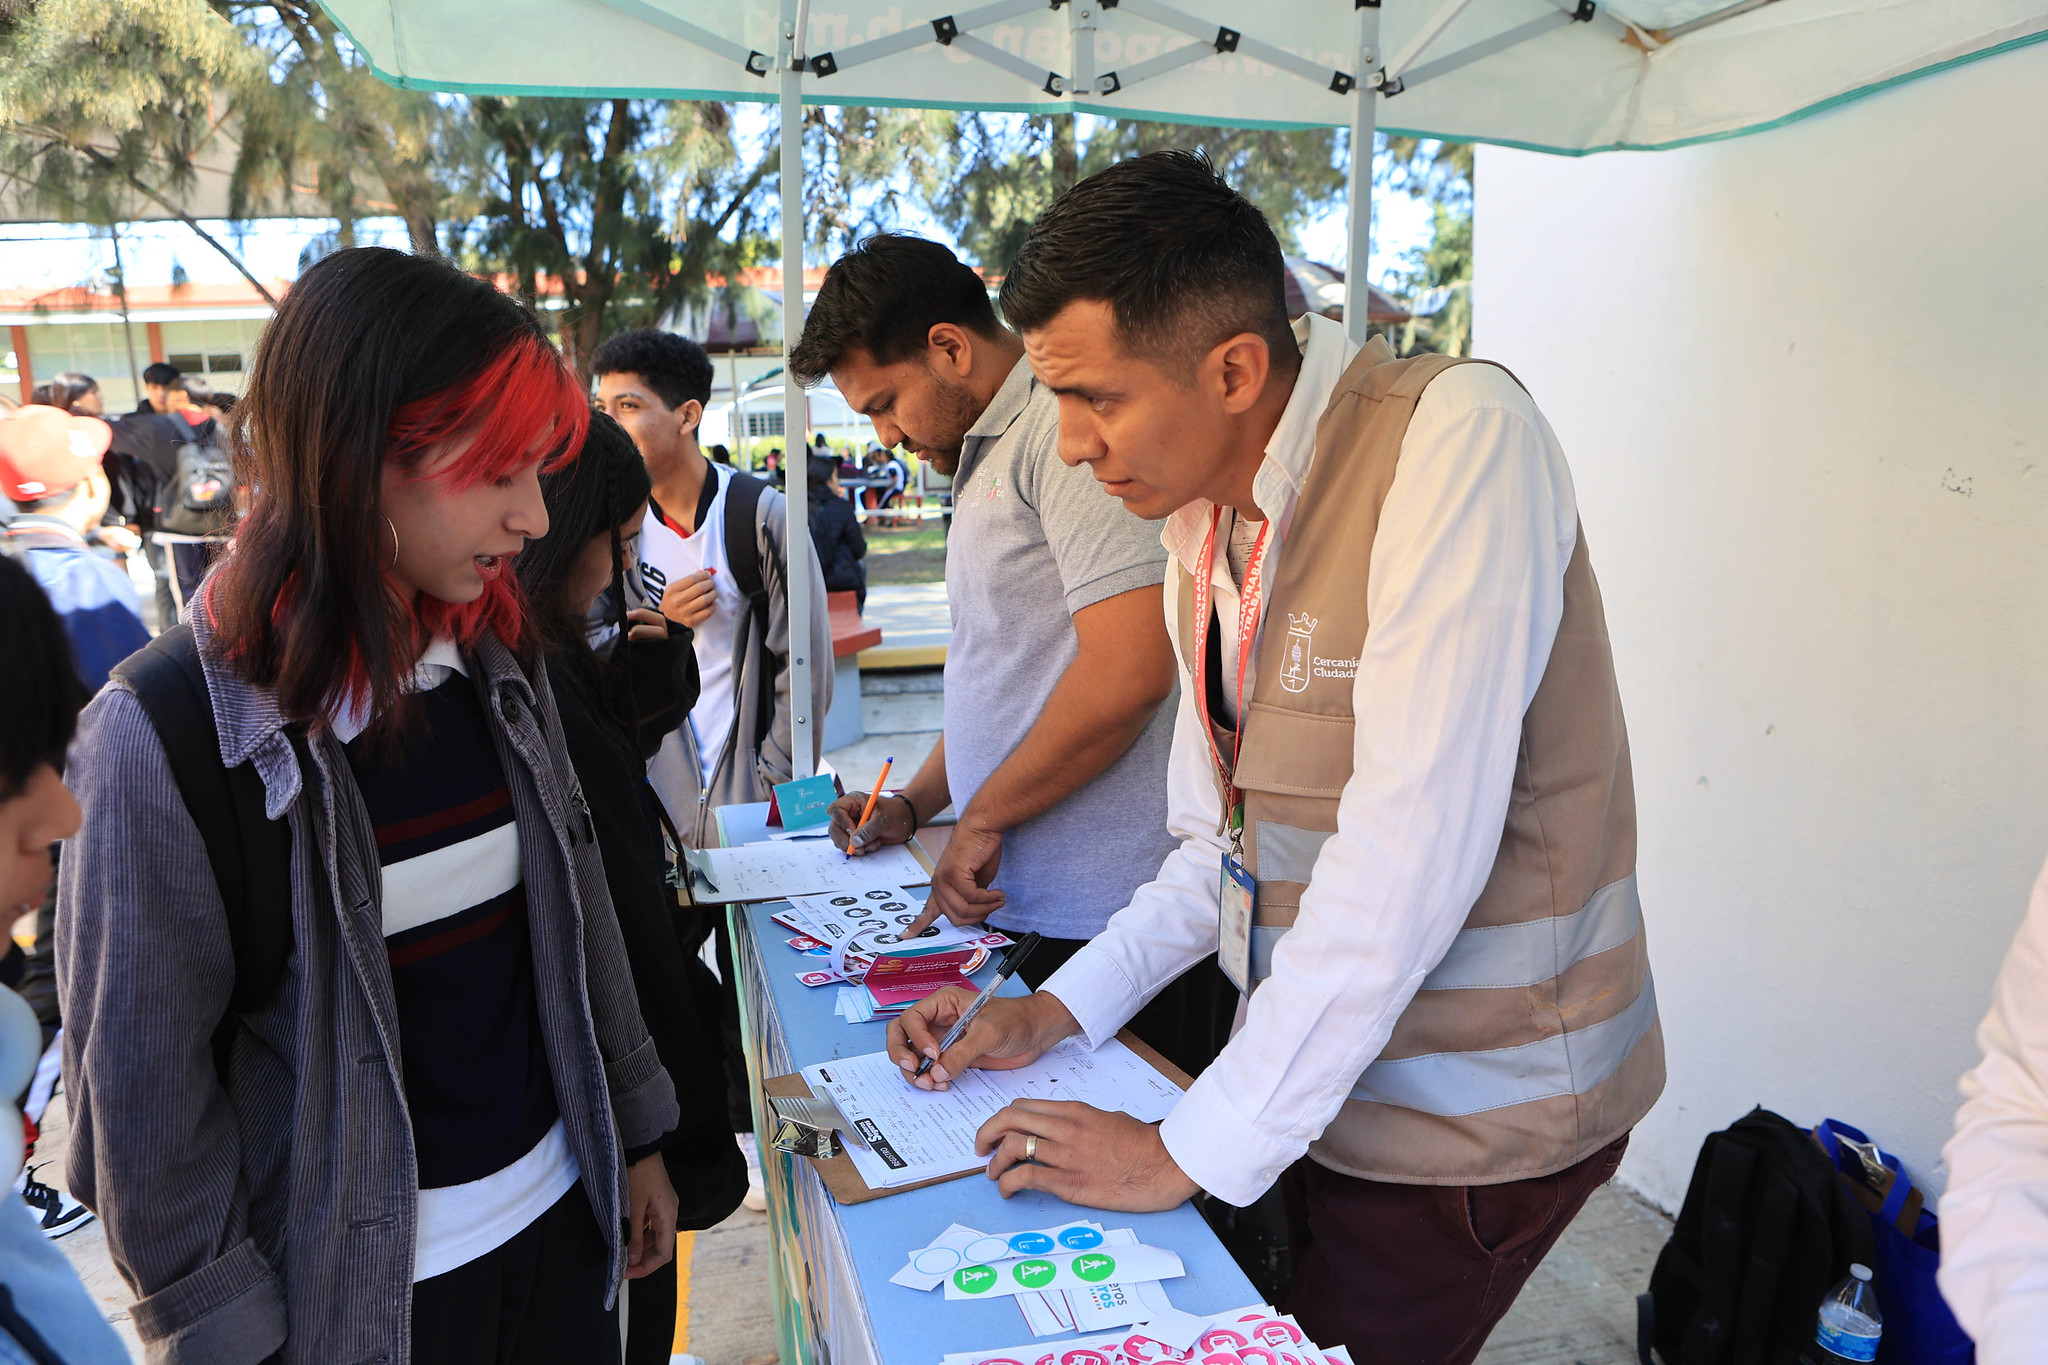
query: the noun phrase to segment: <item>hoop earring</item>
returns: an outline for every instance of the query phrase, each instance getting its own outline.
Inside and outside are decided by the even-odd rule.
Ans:
[[[391,562],[385,566],[385,571],[388,572],[395,568],[399,555],[399,543],[395,526],[387,514],[384,518],[393,538],[393,552]]]

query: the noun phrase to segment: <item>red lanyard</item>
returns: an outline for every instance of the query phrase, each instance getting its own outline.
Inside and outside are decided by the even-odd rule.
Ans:
[[[1235,722],[1232,758],[1227,769],[1215,739],[1207,690],[1207,650],[1209,625],[1212,617],[1211,592],[1216,537],[1222,508],[1213,509],[1211,525],[1200,555],[1194,586],[1194,608],[1193,675],[1196,705],[1203,722],[1203,731],[1224,788],[1226,814],[1235,829],[1243,793],[1234,783],[1234,773],[1241,751],[1245,725],[1244,700],[1248,665],[1254,648],[1259,622],[1263,549],[1271,522],[1263,522],[1247,564],[1239,599]]]

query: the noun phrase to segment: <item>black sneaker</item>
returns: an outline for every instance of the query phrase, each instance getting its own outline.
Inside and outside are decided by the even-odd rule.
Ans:
[[[37,1181],[35,1175],[42,1165],[27,1168],[21,1194],[48,1239],[60,1238],[91,1221],[96,1216],[91,1210],[65,1192]]]

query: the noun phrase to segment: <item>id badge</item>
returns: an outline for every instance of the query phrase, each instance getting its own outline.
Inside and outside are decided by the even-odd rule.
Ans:
[[[1218,960],[1223,972],[1242,994],[1250,994],[1252,982],[1250,957],[1251,935],[1256,897],[1256,881],[1236,853],[1223,857],[1219,891],[1220,906]]]

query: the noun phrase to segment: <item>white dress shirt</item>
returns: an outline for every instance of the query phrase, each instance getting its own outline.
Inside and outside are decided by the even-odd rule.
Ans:
[[[1942,1250],[1938,1285],[1960,1324],[1975,1341],[1979,1365],[2039,1361],[2048,1335],[2048,867],[2034,886],[2029,911],[2010,949],[1994,987],[1992,1005],[1976,1036],[1985,1060],[1963,1077],[1955,1133],[1942,1153],[1951,1177],[1939,1205]]]
[[[1524,716],[1544,673],[1563,608],[1563,575],[1576,543],[1576,500],[1561,446],[1527,394],[1499,367],[1464,364],[1436,378],[1415,408],[1372,549],[1366,595],[1371,624],[1354,682],[1354,771],[1340,798],[1337,833],[1321,849],[1294,928],[1282,938],[1239,1032],[1161,1126],[1164,1145],[1183,1171],[1209,1193],[1241,1206],[1254,1202],[1328,1125],[1430,970],[1443,958],[1490,874],[1500,845]],[[1172,979],[1218,947],[1220,858],[1228,851],[1212,762],[1184,665],[1169,776],[1169,828],[1181,845],[1103,933],[1046,982],[1098,1047]],[[1304,364],[1254,483],[1256,504],[1270,521],[1264,581],[1272,585],[1313,455],[1315,427],[1354,352],[1337,323],[1312,315],[1295,324]],[[1194,572],[1214,507],[1197,501],[1169,517],[1162,538],[1184,574]],[[1212,579],[1225,678],[1235,684],[1238,593],[1221,552]],[[1169,576],[1164,603],[1168,630],[1178,636],[1177,579]]]

